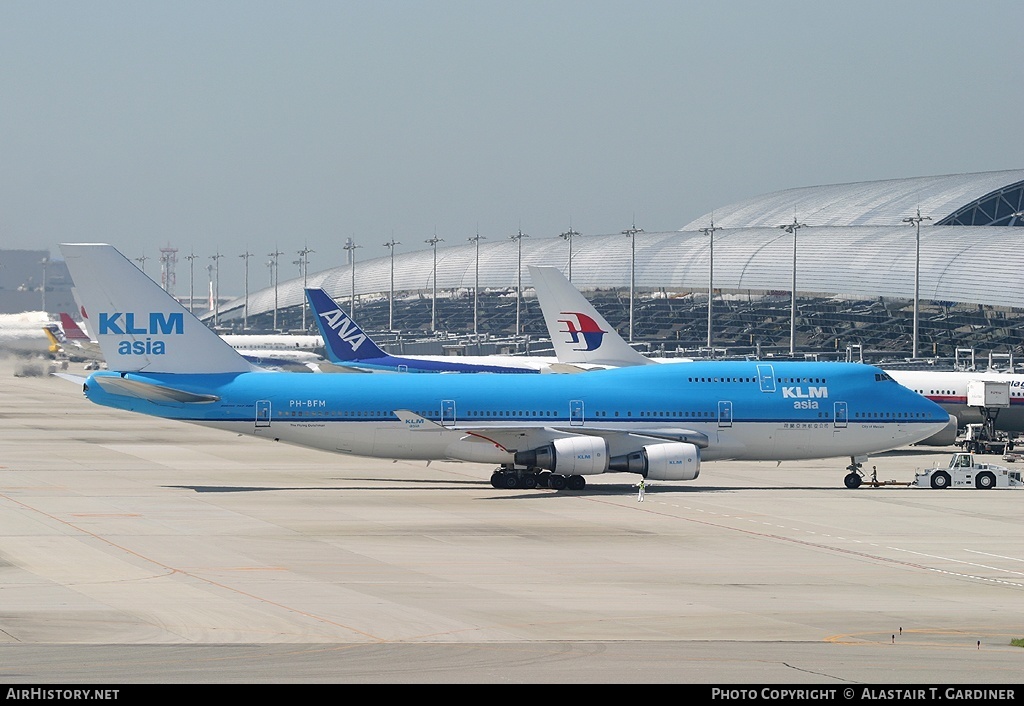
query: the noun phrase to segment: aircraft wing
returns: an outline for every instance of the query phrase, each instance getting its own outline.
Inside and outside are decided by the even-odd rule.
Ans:
[[[540,428],[536,427],[496,427],[492,425],[457,424],[446,426],[407,410],[393,411],[410,429],[426,431],[450,431],[463,432],[477,440],[493,443],[509,450],[516,450],[524,439],[534,439],[538,433],[554,436],[597,436],[611,442],[642,445],[644,439],[660,442],[674,442],[689,443],[701,448],[707,448],[710,443],[709,437],[704,433],[689,429],[670,427],[655,427],[639,430],[625,430],[618,428],[594,426],[553,426]]]
[[[57,377],[76,384],[82,385],[86,382],[86,378],[82,376],[79,376],[66,373],[52,373],[53,376]]]

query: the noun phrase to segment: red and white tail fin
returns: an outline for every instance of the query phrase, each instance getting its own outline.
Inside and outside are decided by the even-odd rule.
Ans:
[[[78,342],[83,342],[90,341],[89,336],[83,331],[69,314],[61,312],[60,316],[61,326],[66,337],[69,341]]]

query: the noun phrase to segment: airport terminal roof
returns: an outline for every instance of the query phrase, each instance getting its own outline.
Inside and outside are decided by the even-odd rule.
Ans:
[[[714,282],[716,289],[761,292],[791,289],[795,235],[779,227],[793,221],[794,208],[803,227],[796,229],[798,292],[865,297],[914,298],[916,228],[903,220],[918,212],[932,220],[921,221],[920,297],[927,300],[1024,308],[1024,284],[1015,265],[1019,252],[1021,217],[1012,215],[1024,209],[1024,170],[1018,170],[792,189],[715,211]],[[572,281],[580,290],[629,287],[632,261],[638,290],[686,291],[708,289],[712,251],[710,238],[698,229],[710,224],[699,219],[683,230],[657,233],[585,235],[572,237]],[[527,264],[558,266],[568,275],[569,243],[558,237],[525,237],[517,241],[505,234],[481,239],[478,250],[468,237],[466,244],[436,248],[436,290],[473,289],[478,272],[480,288],[517,290],[530,288]],[[430,297],[434,289],[434,252],[428,249],[374,258],[308,275],[305,286],[322,288],[341,302],[353,296],[389,294],[393,261],[394,292]],[[302,277],[279,282],[276,300],[282,310],[304,302]],[[273,311],[276,293],[272,287],[249,294],[249,315]],[[244,297],[221,306],[221,321],[242,317]],[[755,202],[773,215],[758,216]],[[967,218],[981,223],[961,225]]]
[[[937,225],[1011,225],[1022,220],[1012,215],[1024,209],[1024,169],[980,173],[958,174],[795,188],[766,194],[715,209],[687,224],[681,230],[699,230],[712,224],[725,228],[770,227],[797,221],[815,226],[900,226],[905,218],[916,215],[917,208]]]

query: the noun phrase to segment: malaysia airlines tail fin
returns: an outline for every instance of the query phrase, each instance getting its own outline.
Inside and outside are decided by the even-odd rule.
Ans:
[[[60,244],[80,301],[80,307],[90,315],[95,335],[109,369],[121,372],[174,373],[241,373],[256,369],[218,335],[192,314],[110,244]]]
[[[313,315],[323,339],[328,359],[333,363],[342,363],[388,357],[386,353],[366,334],[359,327],[323,289],[305,289]]]
[[[73,342],[89,342],[91,339],[77,324],[71,316],[64,312],[60,312],[61,327],[67,339]]]
[[[561,363],[603,365],[619,367],[652,364],[658,364],[631,347],[597,311],[585,297],[554,267],[540,267],[529,265],[529,271],[556,356]]]

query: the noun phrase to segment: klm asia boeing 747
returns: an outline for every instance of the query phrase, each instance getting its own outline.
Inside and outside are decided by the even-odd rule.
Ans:
[[[83,303],[92,313],[109,370],[93,372],[83,383],[87,399],[102,405],[338,453],[399,459],[453,460],[497,465],[490,482],[496,487],[583,488],[586,476],[610,472],[635,473],[652,480],[685,481],[697,478],[701,462],[721,459],[774,460],[849,457],[856,463],[870,454],[911,444],[944,428],[949,417],[939,406],[896,383],[878,368],[852,363],[695,362],[678,365],[649,365],[568,375],[308,375],[257,370],[113,247],[101,244],[67,244],[60,246]]]

